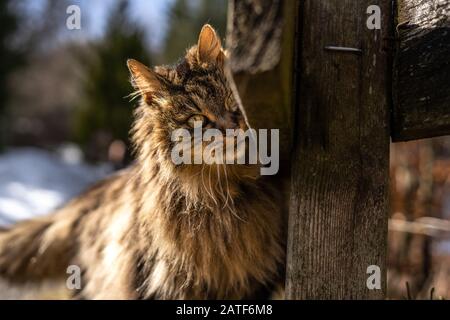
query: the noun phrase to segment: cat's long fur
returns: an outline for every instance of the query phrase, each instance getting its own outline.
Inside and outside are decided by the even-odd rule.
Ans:
[[[247,128],[241,111],[237,110],[223,72],[224,55],[218,38],[211,27],[205,26],[201,33],[198,45],[188,50],[185,58],[174,68],[158,68],[153,71],[134,61],[129,62],[133,82],[142,100],[136,112],[133,136],[137,151],[137,160],[135,165],[97,184],[53,214],[46,217],[20,223],[0,233],[0,275],[12,282],[40,281],[45,278],[62,278],[70,264],[78,265],[83,271],[82,288],[76,295],[85,298],[151,299],[258,298],[278,280],[284,257],[281,229],[282,219],[275,197],[276,192],[269,188],[258,174],[258,166],[232,165],[187,165],[175,166],[170,159],[171,141],[170,130],[185,126],[184,120],[197,109],[217,128]]]

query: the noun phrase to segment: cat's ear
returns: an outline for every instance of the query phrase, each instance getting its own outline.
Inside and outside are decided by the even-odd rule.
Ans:
[[[200,33],[197,46],[197,57],[199,62],[203,64],[223,64],[225,56],[223,50],[220,39],[214,29],[208,24],[203,26],[203,27]]]
[[[127,59],[127,65],[131,74],[131,80],[133,85],[138,92],[144,97],[147,102],[150,102],[153,94],[161,90],[162,86],[161,82],[157,74],[152,70],[147,67],[143,64],[133,59]]]

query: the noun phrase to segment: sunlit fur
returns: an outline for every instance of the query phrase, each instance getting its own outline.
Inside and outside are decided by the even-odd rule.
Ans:
[[[212,29],[208,29],[205,37],[213,46],[212,50],[201,52],[202,35],[197,45],[188,50],[185,57],[175,67],[159,67],[149,73],[153,79],[138,79],[140,70],[131,68],[134,84],[141,99],[132,131],[137,160],[135,165],[94,186],[54,214],[44,218],[23,222],[0,234],[0,275],[14,282],[39,281],[45,277],[63,277],[69,264],[79,265],[83,271],[82,290],[75,292],[77,297],[101,299],[111,298],[126,299],[236,299],[265,297],[279,280],[284,260],[280,213],[275,200],[276,191],[269,188],[258,174],[258,165],[175,165],[171,160],[170,153],[174,143],[169,139],[173,130],[179,128],[189,128],[187,119],[198,112],[207,118],[210,126],[223,130],[227,128],[248,128],[244,118],[234,100],[223,72],[223,49],[216,50],[220,42]]]

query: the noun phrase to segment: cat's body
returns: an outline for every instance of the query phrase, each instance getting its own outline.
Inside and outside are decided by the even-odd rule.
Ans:
[[[170,131],[188,123],[194,108],[196,120],[200,116],[213,126],[224,128],[246,127],[244,116],[234,106],[222,69],[224,56],[215,32],[207,25],[202,31],[198,45],[189,50],[185,59],[175,68],[161,68],[153,72],[133,60],[129,64],[135,85],[142,97],[142,102],[136,113],[136,121],[133,132],[138,154],[137,164],[96,185],[50,216],[21,223],[8,230],[0,232],[0,276],[13,281],[32,281],[65,276],[68,265],[78,265],[83,272],[81,287],[76,293],[78,297],[92,299],[236,299],[261,297],[279,280],[284,258],[281,211],[276,204],[275,193],[258,175],[258,167],[242,165],[197,165],[175,166],[170,160]]]

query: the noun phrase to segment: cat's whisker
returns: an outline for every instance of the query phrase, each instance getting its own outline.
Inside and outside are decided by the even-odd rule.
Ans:
[[[226,198],[224,190],[222,186],[221,172],[220,165],[216,164],[217,177],[217,181],[216,186],[218,183],[220,190],[220,194],[222,198],[223,202],[224,200],[224,204],[222,207],[223,210],[226,206],[226,202],[227,198]]]
[[[226,170],[227,170],[225,166],[223,166],[225,182],[226,182],[226,195],[225,195],[226,197],[225,202],[223,208],[226,208],[228,205],[229,196],[229,192],[228,179]]]
[[[138,90],[136,91],[135,91],[124,97],[124,98],[129,99],[130,102],[135,100],[141,97],[142,92]]]
[[[208,180],[209,188],[213,198],[213,200],[215,204],[215,205],[219,205],[215,196],[214,197],[215,192],[214,192],[212,184],[211,177],[212,166],[210,165],[209,164],[208,173]]]
[[[231,204],[231,206],[227,205],[228,209],[230,210],[231,214],[240,220],[244,222],[246,221],[237,214],[234,201],[230,193],[229,183],[228,182],[228,177],[227,170],[224,166],[224,171],[226,179],[227,191],[227,200],[229,197]]]
[[[201,178],[203,186],[205,190],[209,197],[213,200],[216,205],[217,205],[217,204],[214,197],[210,192],[210,191],[205,183],[204,176],[204,171],[206,167],[204,166],[202,166],[201,174]]]
[[[226,200],[225,207],[229,206],[228,205],[228,200],[230,195],[229,194],[229,189],[228,176],[226,167],[224,165],[224,173],[226,184],[226,192],[227,192],[226,196]]]

